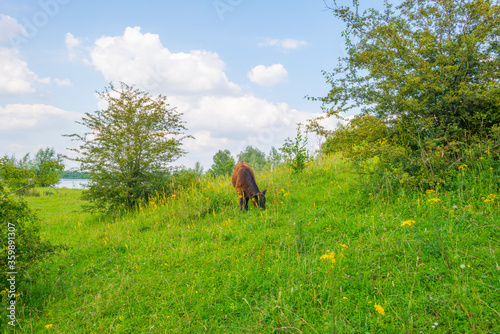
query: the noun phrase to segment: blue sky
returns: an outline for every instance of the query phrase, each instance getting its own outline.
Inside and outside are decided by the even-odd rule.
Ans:
[[[320,115],[320,103],[305,100],[304,96],[324,96],[329,88],[320,71],[335,68],[338,57],[344,55],[343,24],[326,9],[323,0],[294,1],[206,0],[189,1],[157,0],[140,1],[5,0],[0,3],[0,154],[15,154],[19,157],[28,152],[34,153],[40,148],[50,146],[60,153],[67,153],[66,148],[76,145],[61,134],[85,131],[75,123],[84,113],[98,110],[100,104],[95,92],[103,90],[109,82],[125,81],[156,94],[166,95],[173,106],[183,113],[189,133],[196,138],[185,143],[188,154],[177,162],[189,167],[199,160],[207,168],[211,166],[213,154],[220,149],[229,149],[235,157],[246,145],[252,145],[268,153],[271,146],[280,147],[286,137],[294,137],[296,123]],[[331,119],[326,125],[333,127],[338,121]],[[340,4],[350,5],[351,1],[340,1]]]

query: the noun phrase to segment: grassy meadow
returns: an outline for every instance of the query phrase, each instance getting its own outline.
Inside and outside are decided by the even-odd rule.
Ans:
[[[252,208],[241,215],[236,195],[229,178],[202,179],[198,186],[165,199],[158,199],[135,213],[114,219],[83,212],[80,191],[64,189],[26,198],[42,219],[42,238],[67,245],[69,249],[58,255],[47,257],[30,272],[33,284],[23,287],[17,311],[18,325],[14,330],[20,333],[429,333],[500,333],[500,222],[498,189],[486,180],[475,185],[473,170],[463,170],[464,186],[455,192],[425,191],[391,191],[378,184],[372,186],[366,177],[355,172],[348,163],[332,156],[309,164],[302,174],[295,175],[286,168],[256,174],[260,190],[267,189],[267,211]]]

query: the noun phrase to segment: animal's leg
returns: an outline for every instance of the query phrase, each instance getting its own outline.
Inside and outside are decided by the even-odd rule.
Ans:
[[[245,203],[245,199],[244,197],[240,197],[239,201],[240,207],[240,212],[244,210],[243,209]]]
[[[248,211],[248,206],[249,198],[247,197],[244,198],[245,202],[245,211]]]

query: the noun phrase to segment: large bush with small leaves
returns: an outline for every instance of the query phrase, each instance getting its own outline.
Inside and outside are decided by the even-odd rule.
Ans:
[[[40,222],[36,215],[28,206],[26,201],[14,195],[5,188],[0,179],[0,274],[3,279],[0,282],[0,288],[3,292],[7,286],[7,279],[9,273],[15,272],[16,287],[19,289],[28,277],[30,267],[36,261],[65,247],[61,245],[56,246],[47,241],[41,240],[39,226]],[[1,295],[5,297],[6,293]]]

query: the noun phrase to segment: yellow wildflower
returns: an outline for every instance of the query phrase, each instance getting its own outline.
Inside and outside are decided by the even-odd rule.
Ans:
[[[430,198],[432,199],[428,199],[428,202],[436,203],[442,201],[438,198]]]
[[[345,244],[340,244],[340,246],[344,248],[348,248],[349,247]]]
[[[459,165],[458,168],[459,170],[463,170],[468,168],[469,167],[465,164],[461,164],[463,165]]]
[[[383,307],[380,305],[376,303],[375,302],[374,308],[375,306],[376,311],[382,315],[385,315],[385,311]]]
[[[335,263],[336,259],[335,258],[335,252],[328,250],[327,250],[325,254],[320,257],[320,260],[332,261],[330,262]]]
[[[417,222],[414,220],[405,220],[407,221],[403,221],[401,225],[402,226],[410,226],[415,223]]]
[[[430,194],[435,192],[435,190],[431,189],[429,189],[425,191],[427,192],[425,193]]]
[[[485,203],[490,202],[494,202],[494,201],[497,196],[498,195],[492,194],[489,195],[485,198],[483,198]]]
[[[47,328],[52,328],[53,326],[53,324],[49,324],[44,327],[46,328],[49,329]]]

